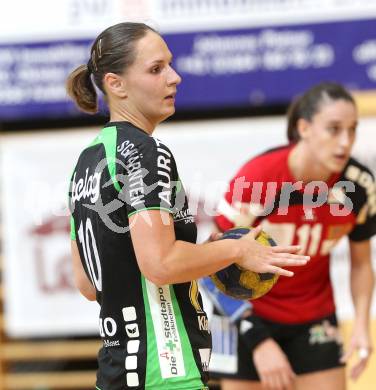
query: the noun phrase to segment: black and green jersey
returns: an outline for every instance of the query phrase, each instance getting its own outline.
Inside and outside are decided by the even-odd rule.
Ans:
[[[140,272],[136,259],[130,235],[129,217],[146,209],[162,210],[173,215],[176,239],[192,242],[196,242],[196,227],[188,206],[187,200],[172,153],[163,143],[127,122],[110,122],[81,154],[72,176],[69,196],[71,212],[72,239],[76,240],[84,270],[96,289],[98,302],[101,306],[99,326],[103,344],[98,356],[99,368],[97,378],[97,388],[103,390],[118,390],[127,388],[176,390],[205,388],[211,348],[211,339],[206,315],[202,308],[202,302],[196,282],[157,286],[146,279]]]

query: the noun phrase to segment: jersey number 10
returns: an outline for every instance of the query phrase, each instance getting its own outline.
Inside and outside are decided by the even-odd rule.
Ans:
[[[87,218],[86,223],[86,228],[82,221],[78,230],[78,234],[79,240],[82,246],[85,261],[90,278],[92,283],[95,287],[98,292],[102,291],[102,277],[101,266],[97,247],[90,218]],[[95,261],[95,267],[92,258],[93,253]]]

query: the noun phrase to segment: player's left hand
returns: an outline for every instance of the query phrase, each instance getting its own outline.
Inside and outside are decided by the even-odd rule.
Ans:
[[[351,356],[357,351],[357,361],[351,366],[350,371],[350,378],[355,381],[359,377],[366,367],[370,356],[373,350],[369,333],[366,329],[356,329],[355,327],[347,350],[341,358],[341,362],[344,363],[348,362]]]

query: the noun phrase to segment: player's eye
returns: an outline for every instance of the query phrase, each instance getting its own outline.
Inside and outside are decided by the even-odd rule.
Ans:
[[[156,74],[160,72],[161,71],[161,67],[159,66],[155,66],[151,69],[151,73]]]
[[[340,126],[334,125],[327,127],[327,131],[332,135],[337,135],[339,134],[341,130]]]

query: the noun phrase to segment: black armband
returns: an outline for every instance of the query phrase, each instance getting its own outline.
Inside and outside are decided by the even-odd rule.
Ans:
[[[261,318],[257,316],[253,314],[239,321],[239,336],[242,340],[242,341],[246,346],[249,351],[253,351],[256,346],[266,339],[271,337],[271,335],[268,327]]]

